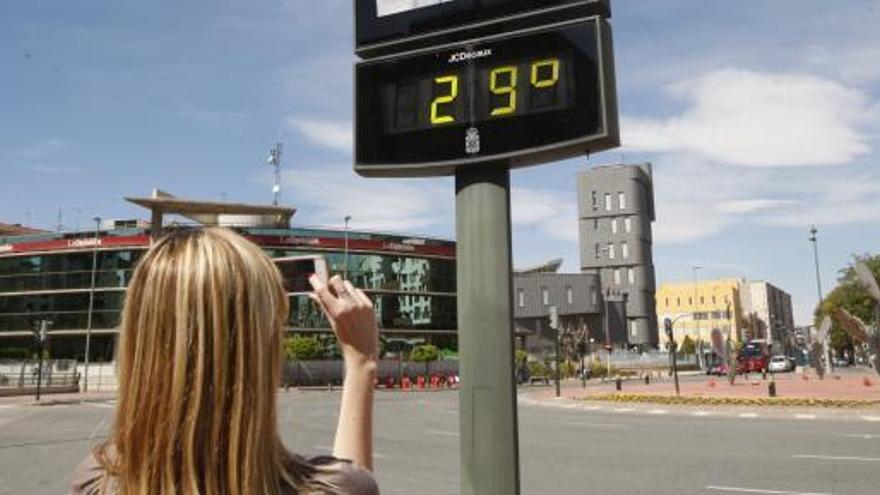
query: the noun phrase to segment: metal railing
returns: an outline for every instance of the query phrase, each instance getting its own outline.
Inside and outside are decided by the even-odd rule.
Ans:
[[[37,388],[38,381],[43,389],[62,388],[68,389],[78,387],[80,376],[76,360],[56,360],[43,362],[42,373],[41,375],[38,360],[0,360],[0,390]]]

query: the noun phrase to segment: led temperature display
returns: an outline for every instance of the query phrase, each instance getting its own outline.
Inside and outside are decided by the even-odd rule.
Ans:
[[[594,17],[565,23],[400,55],[376,58],[356,65],[356,170],[363,175],[405,175],[400,169],[408,169],[416,175],[449,174],[460,164],[493,161],[518,166],[606,148],[618,144],[609,28],[603,18]]]

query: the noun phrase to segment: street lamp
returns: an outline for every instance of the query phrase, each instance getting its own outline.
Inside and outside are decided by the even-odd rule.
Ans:
[[[83,392],[88,392],[88,384],[90,356],[90,344],[93,319],[96,279],[98,248],[100,244],[100,228],[101,218],[96,216],[92,219],[95,223],[95,232],[92,265],[89,304],[87,319],[85,349],[84,374]]]
[[[813,244],[814,260],[816,277],[818,300],[818,305],[820,308],[823,300],[822,294],[820,273],[817,243],[817,233],[818,231],[815,225],[812,225],[810,231],[811,236],[807,239]],[[833,372],[833,365],[831,357],[831,351],[830,346],[827,346],[826,358],[828,362],[828,369]]]
[[[349,223],[351,219],[351,215],[346,215],[344,218],[344,234],[345,238],[344,271],[344,279],[347,280],[348,278],[349,251]]]

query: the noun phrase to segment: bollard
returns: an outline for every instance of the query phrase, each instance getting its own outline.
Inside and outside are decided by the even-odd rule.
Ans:
[[[644,377],[644,381],[645,385],[650,385],[650,375],[648,374],[647,373]]]
[[[768,386],[769,396],[770,397],[775,397],[777,396],[776,387],[775,381],[771,381]]]
[[[622,390],[622,380],[619,376],[615,381],[615,385],[616,389],[618,392]]]

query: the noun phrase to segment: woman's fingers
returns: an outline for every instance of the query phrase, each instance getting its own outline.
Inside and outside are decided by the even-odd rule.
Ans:
[[[332,317],[335,313],[339,304],[337,297],[332,294],[328,286],[315,275],[313,275],[308,279],[313,288],[316,299],[328,317]]]
[[[349,294],[346,286],[344,281],[337,275],[335,275],[329,279],[329,284],[333,291],[336,295],[340,299],[348,294],[349,296],[354,294]]]
[[[359,289],[355,288],[347,279],[344,282],[346,290],[353,295],[355,299],[364,304],[370,307],[373,307],[373,303],[365,293]]]

